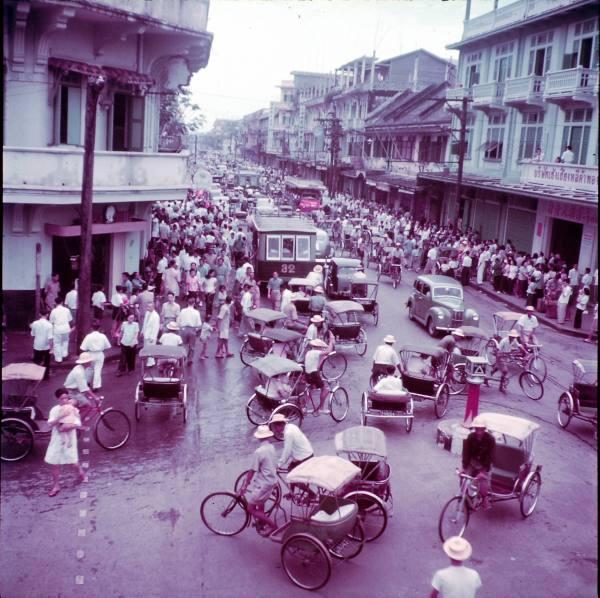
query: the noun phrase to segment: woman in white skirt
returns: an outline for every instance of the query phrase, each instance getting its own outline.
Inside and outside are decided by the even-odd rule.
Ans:
[[[54,393],[59,403],[50,410],[48,424],[52,429],[50,442],[44,459],[51,467],[53,486],[49,492],[49,496],[56,496],[60,490],[59,478],[61,465],[73,465],[78,472],[78,482],[88,482],[85,470],[79,465],[77,441],[77,429],[82,428],[80,420],[76,418],[70,423],[63,423],[64,415],[64,408],[69,402],[69,394],[65,388],[60,388]]]

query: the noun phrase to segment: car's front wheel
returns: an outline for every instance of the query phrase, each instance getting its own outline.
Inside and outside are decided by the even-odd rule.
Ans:
[[[437,336],[438,332],[433,317],[429,317],[427,321],[427,331],[430,336],[435,338]]]

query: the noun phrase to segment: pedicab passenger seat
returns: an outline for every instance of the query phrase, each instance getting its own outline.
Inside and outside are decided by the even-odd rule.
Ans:
[[[341,323],[330,326],[335,337],[341,340],[353,340],[357,338],[359,334],[361,326],[360,323],[350,322],[352,323]]]
[[[505,492],[513,490],[515,480],[519,477],[527,460],[525,452],[522,448],[500,444],[496,444],[492,462],[491,475],[491,482],[493,486]]]
[[[281,397],[272,395],[268,391],[263,385],[258,385],[260,386],[255,387],[254,391],[258,398],[266,405],[270,405],[274,407],[278,406],[283,400]]]
[[[272,347],[274,341],[261,335],[261,334],[252,332],[247,335],[250,348],[254,351],[259,353],[266,354],[269,352]]]
[[[598,404],[598,389],[597,385],[593,384],[579,383],[575,383],[573,388],[577,391],[580,407],[597,408]]]
[[[361,469],[361,477],[362,481],[375,482],[379,484],[384,484],[388,482],[391,474],[391,469],[389,465],[384,459],[376,462],[370,461],[359,461],[351,460],[355,465]]]
[[[144,396],[149,399],[166,400],[172,400],[178,398],[181,390],[181,384],[180,380],[166,377],[155,377],[151,379],[142,379],[142,391]]]
[[[435,385],[438,383],[432,377],[424,377],[402,373],[402,381],[405,388],[408,392],[418,395],[435,396]]]
[[[378,392],[372,391],[368,394],[374,409],[385,410],[406,410],[407,406],[411,399],[411,396],[409,392],[387,391],[380,391]]]

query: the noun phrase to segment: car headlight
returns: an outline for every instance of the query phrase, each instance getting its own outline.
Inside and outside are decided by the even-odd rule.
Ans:
[[[473,320],[478,320],[479,318],[480,317],[476,314],[475,313],[472,317]]]
[[[444,319],[444,315],[442,314],[438,314],[438,319],[442,320]]]

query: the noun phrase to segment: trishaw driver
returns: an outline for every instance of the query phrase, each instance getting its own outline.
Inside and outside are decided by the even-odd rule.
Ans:
[[[539,344],[535,335],[535,331],[539,325],[537,318],[533,313],[534,311],[534,306],[527,306],[525,314],[521,315],[516,324],[516,327],[520,334],[521,339],[524,345],[533,344]]]
[[[372,375],[393,375],[400,362],[398,355],[392,345],[395,343],[395,336],[388,334],[383,338],[384,344],[378,346],[373,354]]]
[[[272,417],[268,425],[279,437],[283,433],[284,446],[279,460],[277,464],[277,468],[287,468],[289,472],[303,462],[313,457],[314,453],[311,443],[299,427],[292,423],[289,423],[286,417],[280,413],[276,413]]]
[[[520,340],[519,332],[513,329],[508,332],[508,335],[501,340],[498,346],[496,365],[492,370],[492,375],[498,370],[501,372],[500,391],[505,393],[506,390],[504,382],[508,374],[508,365],[511,361],[511,357],[516,357],[525,354],[526,351]]]
[[[77,401],[77,405],[80,409],[82,422],[85,419],[93,400],[97,405],[98,399],[95,393],[91,390],[89,386],[93,373],[93,366],[94,358],[90,353],[82,352],[76,362],[75,367],[70,371],[65,380],[64,386],[69,392],[70,397]]]
[[[479,482],[479,488],[481,496],[483,500],[483,508],[487,510],[491,507],[488,494],[489,493],[490,473],[496,443],[494,438],[490,433],[486,431],[486,423],[483,417],[480,415],[475,417],[471,425],[472,431],[464,441],[462,453],[462,471],[468,475],[475,477]]]
[[[327,356],[329,347],[325,342],[317,338],[309,341],[309,348],[305,355],[304,361],[305,371],[305,380],[310,385],[311,389],[316,388],[320,389],[320,400],[319,405],[314,412],[315,416],[319,415],[323,408],[329,392],[328,388],[324,383],[319,370],[324,359]]]

